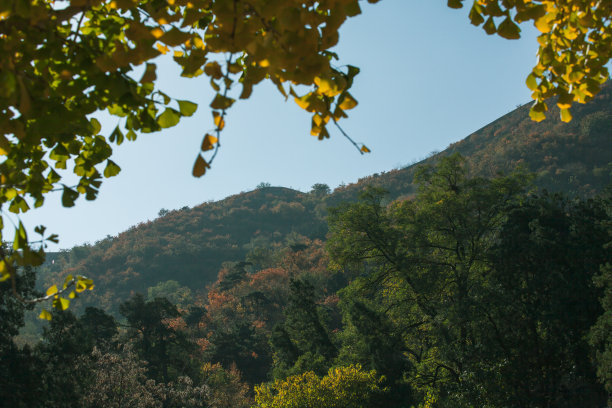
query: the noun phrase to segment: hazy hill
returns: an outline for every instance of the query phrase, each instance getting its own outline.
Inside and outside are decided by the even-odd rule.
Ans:
[[[95,279],[96,289],[78,302],[80,307],[92,303],[110,310],[134,291],[146,293],[148,287],[170,279],[197,290],[215,280],[223,261],[243,261],[248,252],[260,247],[299,244],[300,236],[323,239],[326,233],[325,207],[347,200],[354,200],[366,184],[380,185],[390,191],[392,197],[409,196],[414,192],[412,180],[415,169],[421,163],[360,179],[357,183],[338,188],[331,195],[320,189],[305,193],[281,187],[267,187],[229,197],[223,200],[161,214],[159,218],[133,227],[115,237],[105,239],[92,245],[78,246],[69,251],[54,255],[55,262],[42,268],[40,274],[42,283],[59,282],[67,272],[84,274]],[[552,108],[548,120],[540,123],[533,122],[528,118],[529,105],[521,106],[423,162],[432,162],[444,155],[459,152],[465,156],[473,174],[487,176],[500,172],[508,172],[520,165],[539,175],[537,182],[541,187],[583,195],[594,195],[610,182],[612,169],[612,87],[609,82],[602,92],[590,104],[577,106],[573,109],[574,119],[569,125],[559,121],[557,108]]]

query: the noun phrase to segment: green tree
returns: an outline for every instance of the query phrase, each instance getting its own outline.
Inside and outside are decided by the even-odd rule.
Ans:
[[[481,357],[484,363],[476,370],[481,371],[479,381],[487,386],[487,398],[512,406],[531,407],[600,407],[606,403],[602,387],[597,383],[593,363],[593,351],[586,340],[590,328],[602,312],[597,300],[600,292],[593,283],[601,264],[610,261],[610,253],[604,247],[608,235],[601,223],[608,217],[598,201],[571,201],[557,195],[531,196],[508,211],[507,220],[502,227],[499,241],[490,253],[491,270],[479,309],[482,316]]]
[[[290,282],[290,293],[287,306],[284,313],[285,321],[274,328],[270,341],[275,354],[274,378],[284,378],[289,374],[299,374],[306,371],[314,371],[320,374],[324,374],[330,366],[333,359],[337,354],[337,350],[331,339],[329,331],[326,326],[322,312],[316,302],[314,286],[305,280],[295,279]]]
[[[2,317],[0,321],[0,384],[0,401],[7,406],[23,408],[35,406],[41,398],[42,389],[40,385],[41,381],[41,362],[28,346],[20,347],[15,343],[14,338],[24,324],[24,312],[33,306],[27,307],[14,296],[10,281],[0,282],[0,313]],[[16,285],[14,289],[19,295],[26,298],[37,295],[34,290],[35,275],[31,268],[25,268],[15,281]]]
[[[601,265],[600,273],[595,278],[596,284],[603,289],[603,295],[600,300],[603,308],[603,314],[599,316],[596,323],[591,330],[589,339],[590,343],[596,350],[597,374],[600,381],[604,386],[608,394],[608,406],[612,406],[612,261]],[[608,239],[612,238],[612,189],[608,188],[605,195],[602,198],[603,205],[608,215],[608,220],[602,226],[608,230]],[[609,250],[612,245],[612,241],[609,240],[604,246]]]
[[[119,308],[120,312],[127,320],[128,331],[127,335],[134,343],[134,350],[140,358],[148,362],[148,375],[159,382],[167,382],[189,372],[190,368],[190,353],[193,347],[188,341],[185,334],[177,328],[170,324],[169,320],[178,318],[180,314],[174,305],[164,298],[158,298],[147,302],[141,294],[136,294],[132,298],[121,304]]]
[[[410,360],[401,370],[415,390],[441,407],[496,406],[546,407],[551,406],[600,406],[602,393],[595,380],[590,351],[584,338],[599,312],[596,289],[591,281],[610,254],[602,247],[607,238],[601,222],[606,216],[600,205],[593,202],[573,202],[554,196],[525,195],[528,178],[522,174],[486,179],[466,177],[460,156],[452,156],[441,160],[437,167],[424,167],[417,175],[419,191],[415,199],[386,203],[380,190],[370,190],[364,194],[362,202],[331,211],[331,237],[329,246],[333,261],[341,266],[359,269],[363,275],[342,292],[343,302],[354,305],[345,312],[346,327],[341,355],[345,360],[362,359],[369,344],[378,344],[377,349],[401,353]],[[403,344],[391,344],[394,336],[401,338]],[[371,322],[377,320],[381,332],[377,333]],[[386,360],[378,356],[378,365]]]

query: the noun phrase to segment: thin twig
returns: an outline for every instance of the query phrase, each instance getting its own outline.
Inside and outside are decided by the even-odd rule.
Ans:
[[[359,152],[359,153],[363,155],[364,153],[361,149],[361,147],[347,134],[338,123],[334,117],[332,115],[332,120],[335,125],[340,131],[343,135],[344,137],[348,139],[350,143],[352,143]]]

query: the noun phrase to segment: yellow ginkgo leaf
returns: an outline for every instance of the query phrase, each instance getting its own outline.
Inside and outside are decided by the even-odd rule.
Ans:
[[[162,54],[166,54],[170,49],[165,45],[157,42],[156,47]]]
[[[564,122],[569,122],[572,120],[572,116],[569,109],[565,108],[567,109],[560,109],[561,119]]]
[[[49,321],[52,320],[52,316],[51,313],[44,309],[43,308],[39,316],[40,319],[49,320]]]
[[[58,289],[56,285],[53,285],[47,289],[46,294],[47,296],[51,296],[57,293],[58,291]]]
[[[218,112],[214,111],[213,113],[214,123],[216,127],[218,130],[222,130],[223,129],[225,125],[225,121],[222,115],[221,116]]]
[[[539,122],[545,119],[546,118],[545,113],[541,112],[534,111],[532,107],[529,114],[531,119],[536,122]]]
[[[157,39],[161,38],[163,36],[164,32],[158,27],[157,27],[152,30],[151,29],[151,34]]]
[[[348,110],[352,109],[356,106],[357,106],[358,102],[347,92],[339,106],[340,109],[344,110]]]
[[[370,153],[371,151],[367,146],[363,145],[362,146],[360,149],[361,152],[366,153]]]

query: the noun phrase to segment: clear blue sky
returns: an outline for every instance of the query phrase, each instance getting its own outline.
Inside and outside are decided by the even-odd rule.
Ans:
[[[74,208],[61,208],[61,195],[49,196],[44,207],[30,212],[21,218],[30,229],[39,224],[47,225],[48,231],[60,234],[60,245],[48,247],[55,250],[101,239],[108,235],[116,235],[133,225],[154,219],[161,208],[172,209],[195,205],[253,189],[260,181],[306,191],[315,183],[325,183],[334,188],[343,183],[352,183],[362,177],[408,164],[465,137],[531,99],[524,81],[536,59],[537,43],[534,28],[523,26],[522,40],[512,41],[486,35],[482,29],[470,25],[466,10],[447,9],[446,0],[383,0],[374,6],[363,2],[363,14],[348,21],[342,29],[337,51],[341,59],[338,65],[351,64],[362,68],[351,92],[360,102],[344,122],[343,127],[357,142],[365,143],[373,152],[362,156],[331,126],[332,138],[321,142],[309,135],[310,116],[291,101],[286,102],[269,84],[256,88],[251,98],[234,105],[229,113],[220,151],[211,170],[201,179],[193,179],[191,170],[204,133],[212,127],[208,106],[212,93],[205,79],[181,79],[171,63],[165,64],[160,73],[162,87],[173,97],[192,100],[200,105],[197,113],[173,128],[157,134],[140,135],[137,141],[116,147],[113,159],[123,168],[119,176],[104,182],[98,199],[92,203],[80,198]],[[104,131],[110,132],[116,123],[104,121]]]

